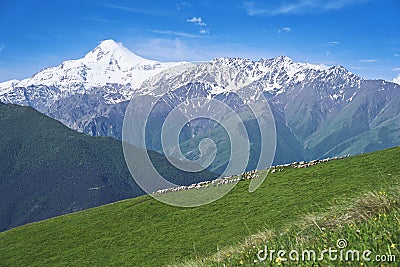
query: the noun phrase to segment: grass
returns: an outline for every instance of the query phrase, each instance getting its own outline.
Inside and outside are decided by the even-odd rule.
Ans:
[[[354,200],[335,205],[329,211],[313,214],[308,214],[296,222],[287,222],[284,229],[269,229],[247,237],[242,244],[226,248],[209,257],[173,265],[174,267],[207,266],[327,266],[343,265],[348,266],[397,266],[400,259],[400,187],[389,191],[369,192]],[[328,253],[329,249],[338,251],[330,255],[337,260],[331,260]],[[286,253],[279,258],[278,251],[283,249]],[[307,253],[307,251],[315,251],[315,256]],[[323,250],[327,250],[322,259],[321,254]],[[293,254],[288,254],[294,250]]]
[[[400,186],[400,147],[317,165],[306,169],[294,169],[288,168],[284,171],[269,175],[261,187],[253,193],[248,192],[248,181],[241,182],[229,193],[219,200],[208,205],[194,208],[183,208],[173,207],[156,201],[149,196],[128,200],[16,228],[0,234],[0,265],[9,266],[93,266],[159,266],[209,257],[232,246],[240,246],[247,237],[259,233],[265,233],[265,229],[273,229],[279,233],[284,231],[288,223],[302,220],[306,214],[318,214],[328,212],[332,206],[354,199],[359,199],[367,192],[378,190],[386,190]],[[276,242],[285,242],[284,239],[278,238]],[[386,215],[392,219],[395,213]]]

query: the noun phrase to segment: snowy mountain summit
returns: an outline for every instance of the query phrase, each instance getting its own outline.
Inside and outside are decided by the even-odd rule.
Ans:
[[[68,60],[55,67],[46,68],[29,78],[20,81],[14,80],[11,82],[0,83],[0,100],[6,102],[16,102],[11,99],[14,94],[7,96],[7,93],[12,93],[13,88],[43,87],[56,87],[58,91],[48,97],[59,95],[64,97],[72,94],[79,93],[79,94],[88,93],[91,89],[113,85],[126,86],[121,92],[123,96],[121,99],[114,99],[113,103],[125,100],[132,94],[132,90],[136,89],[148,78],[164,70],[177,65],[185,64],[185,62],[171,62],[167,63],[145,59],[133,53],[121,44],[111,40],[105,40],[82,58],[75,60]]]
[[[164,72],[149,78],[141,86],[140,91],[147,94],[159,96],[165,93],[165,90],[173,90],[192,82],[201,82],[207,85],[207,91],[210,96],[246,89],[248,87],[256,88],[260,91],[269,93],[275,96],[285,93],[290,88],[297,84],[302,84],[309,83],[315,80],[331,81],[332,87],[332,94],[335,94],[337,80],[348,83],[357,84],[361,81],[361,78],[351,73],[341,66],[334,66],[330,67],[323,65],[295,62],[290,58],[284,55],[275,58],[267,59],[262,59],[255,61],[249,59],[237,58],[217,58],[207,62],[189,67],[174,75],[163,75]]]
[[[64,61],[59,66],[43,69],[31,77],[21,81],[15,80],[0,83],[0,101],[24,105],[30,105],[43,112],[61,99],[75,95],[100,94],[107,104],[114,104],[129,100],[132,96],[145,94],[160,95],[166,90],[173,89],[194,81],[209,83],[211,89],[210,94],[214,95],[238,90],[251,84],[255,84],[263,90],[276,94],[281,94],[291,85],[309,80],[322,74],[327,75],[337,68],[330,69],[325,66],[293,62],[288,56],[281,56],[270,59],[261,59],[257,61],[238,58],[219,58],[197,65],[185,62],[161,62],[143,58],[133,53],[121,44],[111,40],[105,40],[81,59]],[[350,73],[345,70],[345,75]]]
[[[145,59],[133,53],[121,44],[111,40],[105,40],[87,54],[82,59],[65,61],[57,67],[44,69],[31,78],[22,81],[18,86],[40,85],[71,86],[82,85],[86,88],[98,86],[103,86],[109,84],[129,84],[135,88],[141,85],[142,82],[149,77],[165,69],[180,63],[163,63],[156,61]]]

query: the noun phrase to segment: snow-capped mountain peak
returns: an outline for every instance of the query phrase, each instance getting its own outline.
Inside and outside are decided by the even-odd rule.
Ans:
[[[104,40],[96,47],[91,51],[85,55],[84,59],[88,62],[96,62],[103,61],[101,62],[107,61],[114,60],[121,64],[123,64],[127,66],[131,66],[137,64],[148,64],[153,62],[141,57],[135,54],[125,47],[124,47],[122,43],[118,43],[113,40]]]
[[[20,82],[17,86],[26,87],[32,85],[58,86],[60,90],[68,90],[81,87],[88,88],[104,86],[108,84],[130,85],[133,88],[138,88],[145,79],[165,69],[178,64],[176,63],[163,63],[156,61],[145,59],[133,53],[121,44],[111,40],[105,40],[82,58],[81,59],[64,61],[63,63],[56,67],[44,69],[33,76]]]
[[[13,80],[5,81],[7,82],[0,83],[0,94],[5,93],[10,90],[21,81],[14,79]]]
[[[146,79],[162,71],[174,66],[181,65],[183,62],[161,62],[143,58],[133,53],[123,45],[112,40],[104,40],[91,51],[82,58],[74,60],[68,60],[55,67],[46,68],[29,78],[19,81],[16,80],[0,83],[0,93],[6,93],[14,87],[44,86],[51,87],[55,87],[65,96],[77,93],[81,94],[93,89],[107,86],[113,84],[120,86],[125,86],[125,91],[120,93],[124,96],[119,100],[114,99],[112,103],[125,100],[135,92]]]
[[[294,61],[291,58],[285,55],[281,55],[273,59],[275,61],[281,63],[291,63]]]
[[[106,95],[119,95],[110,99],[106,96],[104,97],[112,103],[120,102],[130,98],[146,79],[159,73],[173,66],[184,65],[185,62],[161,62],[143,58],[133,53],[123,45],[112,40],[104,40],[91,51],[82,58],[74,60],[68,60],[63,62],[57,66],[44,69],[31,77],[20,81],[16,80],[0,83],[1,100],[7,102],[25,103],[25,96],[18,94],[5,95],[13,88],[44,87],[57,89],[36,89],[31,93],[42,95],[36,90],[55,91],[48,98],[54,98],[53,101],[48,101],[50,104],[60,98],[75,94],[82,94],[99,90],[103,90]],[[122,85],[123,89],[117,90],[114,88],[121,88]]]
[[[226,92],[234,92],[251,84],[255,83],[266,91],[272,92],[274,94],[279,94],[283,92],[288,85],[304,81],[308,77],[310,77],[311,73],[315,76],[328,71],[329,67],[307,63],[295,62],[287,56],[283,55],[278,57],[269,59],[262,59],[255,61],[249,59],[225,57],[212,60],[187,69],[167,82],[170,89],[178,88],[194,80],[209,84],[212,89],[209,94],[214,95]],[[153,94],[157,95],[163,93],[156,88],[161,87],[160,79],[152,79],[144,84],[143,91],[149,91],[154,90]],[[164,78],[161,84],[165,85],[166,81]]]
[[[400,86],[400,74],[395,78],[394,77],[393,82],[399,84]]]

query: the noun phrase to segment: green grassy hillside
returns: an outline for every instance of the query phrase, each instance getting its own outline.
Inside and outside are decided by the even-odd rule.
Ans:
[[[227,247],[210,256],[177,263],[172,265],[176,267],[245,266],[299,266],[303,267],[324,266],[389,266],[398,267],[400,259],[400,187],[394,187],[386,191],[370,191],[357,198],[334,204],[328,211],[305,214],[303,217],[285,223],[285,227],[266,229],[248,237],[242,243]]]
[[[90,137],[72,130],[60,123],[38,112],[32,108],[0,103],[0,231],[23,224],[71,212],[109,203],[144,194],[134,183],[125,165],[120,142],[111,138]]]
[[[324,212],[338,203],[360,197],[366,192],[377,190],[384,190],[400,185],[400,147],[387,150],[353,157],[321,164],[304,169],[286,169],[282,172],[270,174],[260,188],[252,194],[248,192],[248,181],[241,182],[228,194],[218,201],[208,205],[195,208],[177,208],[156,201],[149,196],[124,201],[16,228],[0,234],[0,265],[11,266],[158,266],[209,256],[229,246],[242,243],[247,236],[266,229],[285,229],[286,225],[301,218],[307,213]]]

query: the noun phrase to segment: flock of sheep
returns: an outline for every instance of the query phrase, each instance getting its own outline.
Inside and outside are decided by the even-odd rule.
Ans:
[[[205,181],[189,185],[190,186],[180,186],[171,188],[163,189],[158,190],[153,193],[160,194],[170,192],[203,188],[211,186],[218,186],[231,183],[234,183],[245,180],[250,180],[259,177],[257,170],[253,170],[251,171],[245,172],[241,175],[224,177],[220,178],[210,181]],[[342,159],[351,156],[349,155],[345,155],[347,156],[328,158],[320,160],[313,160],[309,162],[303,161],[299,162],[295,162],[288,164],[284,164],[275,166],[271,166],[268,171],[270,173],[280,172],[289,167],[300,169],[298,168],[305,168],[313,166],[317,164],[334,160]]]

